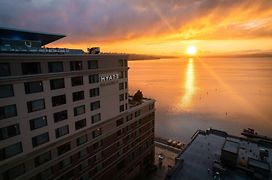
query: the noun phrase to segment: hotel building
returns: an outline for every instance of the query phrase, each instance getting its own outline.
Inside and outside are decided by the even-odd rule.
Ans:
[[[65,36],[60,35],[29,32],[1,28],[0,33],[0,180],[20,179],[25,180],[54,179],[131,179],[153,163],[154,155],[154,121],[155,117],[154,100],[145,98],[140,102],[133,102],[128,95],[128,56],[124,54],[87,54],[80,50],[55,48],[47,48],[43,46]]]

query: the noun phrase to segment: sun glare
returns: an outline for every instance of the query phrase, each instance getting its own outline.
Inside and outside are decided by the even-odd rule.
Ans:
[[[197,48],[194,46],[188,46],[186,50],[186,53],[191,56],[192,56],[196,55],[197,51]]]

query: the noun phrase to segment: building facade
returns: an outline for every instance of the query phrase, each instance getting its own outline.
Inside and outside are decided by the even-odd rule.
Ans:
[[[50,53],[33,53],[29,52],[19,53],[0,53],[0,175],[0,179],[27,179],[31,180],[38,179],[131,179],[147,166],[153,163],[154,151],[154,100],[145,98],[139,103],[130,103],[128,92],[128,72],[127,55],[120,54]]]

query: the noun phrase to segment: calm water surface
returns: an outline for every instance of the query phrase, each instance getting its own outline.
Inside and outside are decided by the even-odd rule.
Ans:
[[[242,130],[249,127],[253,128],[261,134],[272,136],[272,58],[199,58],[189,59],[181,58],[179,59],[166,59],[156,60],[134,61],[129,61],[129,91],[132,95],[139,89],[143,91],[144,96],[156,99],[156,112],[155,135],[164,137],[180,139],[187,142],[197,129],[206,129],[210,127],[224,130],[235,135],[239,135]]]

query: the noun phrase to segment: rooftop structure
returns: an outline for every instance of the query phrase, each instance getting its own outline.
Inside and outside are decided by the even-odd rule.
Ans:
[[[17,40],[25,41],[29,41],[40,42],[41,47],[46,45],[62,38],[66,36],[64,35],[56,34],[52,34],[37,32],[33,32],[21,30],[17,29],[3,28],[0,27],[0,39],[3,40],[14,40],[19,41]]]
[[[56,48],[44,48],[44,46],[55,41],[65,37],[65,35],[56,34],[52,34],[37,32],[33,32],[15,29],[3,28],[0,27],[0,53],[16,53],[23,54],[21,53],[30,54],[28,53],[37,54],[81,54],[85,53],[82,50],[78,49]]]
[[[196,132],[188,146],[181,152],[177,158],[177,163],[173,169],[167,175],[166,179],[176,180],[181,179],[224,179],[228,180],[237,179],[272,179],[271,167],[272,165],[272,144],[263,143],[240,137],[229,135],[226,132],[212,129],[205,131],[200,130]]]

